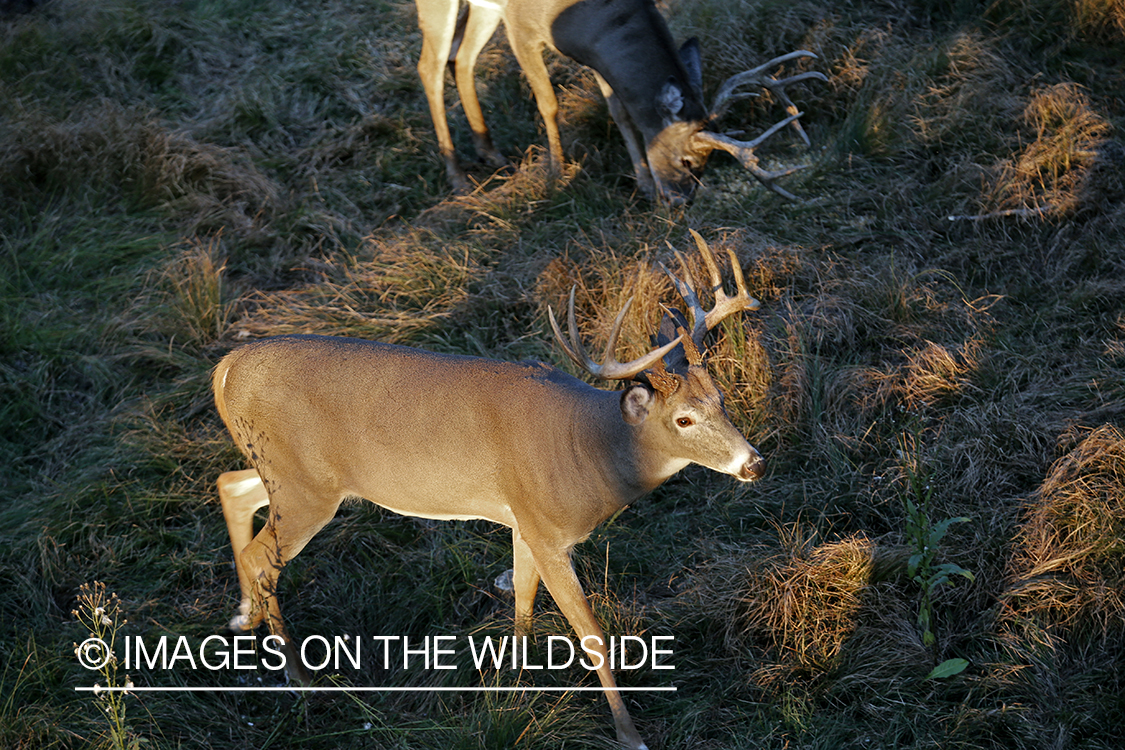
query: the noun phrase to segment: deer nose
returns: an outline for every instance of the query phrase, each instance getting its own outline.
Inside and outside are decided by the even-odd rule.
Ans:
[[[755,451],[751,458],[742,467],[737,477],[741,481],[747,482],[754,481],[761,478],[764,474],[765,470],[765,464],[763,458]]]

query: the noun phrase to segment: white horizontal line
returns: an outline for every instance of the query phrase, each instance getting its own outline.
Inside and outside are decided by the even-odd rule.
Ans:
[[[76,686],[75,692],[126,692],[130,693],[153,692],[346,692],[590,692],[611,690],[603,687],[489,687],[485,686],[471,687],[393,687],[335,686],[315,687],[281,686],[185,687],[144,686],[124,687],[98,687]],[[615,689],[620,692],[628,692],[677,691],[676,686],[669,687],[619,687]]]

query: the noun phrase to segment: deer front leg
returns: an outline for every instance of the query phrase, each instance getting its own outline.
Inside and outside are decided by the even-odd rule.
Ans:
[[[605,636],[591,609],[575,573],[567,551],[549,550],[535,556],[539,571],[546,586],[575,631],[582,646],[601,655],[601,664],[597,671],[613,716],[619,741],[631,750],[647,750],[628,713],[611,671]]]
[[[532,90],[547,133],[550,158],[550,169],[553,176],[561,174],[563,163],[563,154],[560,134],[557,123],[558,103],[546,66],[543,62],[541,44],[520,43],[512,32],[512,28],[506,26],[511,47],[527,79]]]
[[[448,60],[456,27],[458,3],[444,0],[418,0],[417,5],[419,27],[423,34],[423,45],[417,68],[426,94],[440,152],[445,162],[447,175],[456,193],[468,193],[470,185],[457,160],[447,120],[444,99],[445,68]]]
[[[595,77],[606,102],[612,118],[622,135],[634,167],[637,182],[642,194],[652,200],[656,195],[656,188],[648,162],[643,138],[612,88],[601,75],[595,71]]]
[[[489,40],[501,20],[502,10],[497,5],[487,6],[469,4],[468,15],[456,52],[454,63],[455,79],[464,112],[471,128],[475,148],[479,157],[493,168],[500,168],[507,164],[506,160],[493,145],[478,98],[475,83],[475,66],[480,52]]]
[[[530,548],[519,534],[518,530],[513,529],[513,587],[515,598],[515,633],[517,637],[526,636],[531,633],[534,602],[540,580],[540,575]]]

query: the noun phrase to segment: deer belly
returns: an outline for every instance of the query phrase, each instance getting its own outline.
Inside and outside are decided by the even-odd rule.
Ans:
[[[401,515],[434,520],[451,521],[485,520],[511,527],[515,525],[515,520],[508,508],[498,504],[468,500],[440,503],[413,502],[407,497],[401,497],[388,500],[382,497],[374,502],[378,505]]]

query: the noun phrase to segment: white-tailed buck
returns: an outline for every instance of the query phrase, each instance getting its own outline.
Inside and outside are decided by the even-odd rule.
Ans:
[[[558,103],[542,57],[545,45],[593,69],[610,111],[625,140],[640,189],[646,194],[678,205],[690,199],[710,153],[716,148],[731,153],[768,188],[789,199],[794,197],[773,182],[798,168],[770,171],[760,168],[754,150],[760,143],[790,123],[808,146],[808,138],[797,121],[801,114],[785,92],[786,86],[809,79],[828,80],[820,72],[805,72],[778,81],[765,72],[792,59],[816,56],[802,49],[729,78],[720,88],[709,111],[703,104],[701,62],[699,44],[692,38],[677,51],[667,26],[651,0],[468,0],[468,9],[459,17],[460,0],[415,0],[424,41],[418,67],[449,178],[457,192],[467,191],[470,184],[458,163],[447,123],[443,90],[446,64],[452,65],[456,84],[479,157],[495,167],[505,163],[491,141],[475,89],[474,68],[480,52],[502,19],[512,49],[532,89],[547,132],[551,167],[556,172],[564,160],[557,122]],[[751,95],[734,93],[739,87],[754,85],[765,87],[784,103],[789,116],[752,141],[742,141],[709,130],[733,100]]]
[[[724,294],[717,264],[702,239],[695,234],[714,288],[715,308],[703,311],[686,266],[674,283],[687,304],[693,323],[676,309],[664,316],[652,352],[624,365],[614,358],[616,342],[629,302],[617,317],[600,364],[588,357],[577,330],[572,289],[568,313],[569,340],[550,314],[553,331],[569,358],[597,378],[628,381],[623,391],[602,391],[545,364],[508,362],[443,354],[356,339],[297,335],[250,343],[228,354],[214,371],[213,386],[218,412],[253,468],[221,474],[217,484],[236,562],[243,601],[231,629],[249,630],[266,621],[271,632],[288,640],[275,592],[279,572],[335,514],[345,497],[364,498],[403,515],[442,520],[486,519],[512,528],[516,633],[528,632],[540,579],[580,638],[604,637],[572,567],[570,551],[600,523],[693,462],[749,482],[763,475],[763,459],[728,419],[722,396],[707,372],[702,354],[705,334],[727,316],[759,306],[748,293],[736,258],[730,253],[738,294]],[[603,645],[598,675],[612,709],[619,739],[631,749],[644,747],[618,692]],[[255,537],[251,528],[254,511],[269,504],[269,519]],[[295,679],[308,680],[292,650],[286,660]]]

